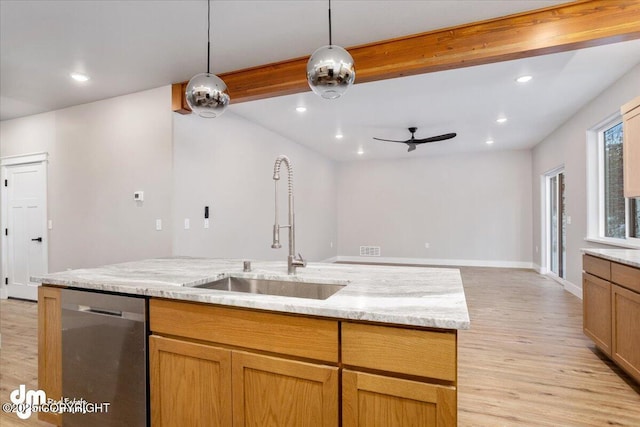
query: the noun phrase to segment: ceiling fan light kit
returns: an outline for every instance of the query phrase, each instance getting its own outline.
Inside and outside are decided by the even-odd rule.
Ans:
[[[208,0],[207,5],[208,6],[207,13],[208,24],[207,31],[207,72],[195,75],[188,83],[185,92],[186,101],[191,109],[201,117],[206,118],[214,118],[224,113],[230,102],[230,97],[228,93],[227,87],[223,80],[214,74],[210,73],[210,0]]]
[[[356,74],[354,61],[350,54],[343,48],[332,44],[331,15],[331,1],[329,0],[329,45],[318,48],[311,56],[307,64],[307,81],[312,91],[317,94],[326,99],[333,99],[338,98],[343,95],[348,88],[354,83]]]

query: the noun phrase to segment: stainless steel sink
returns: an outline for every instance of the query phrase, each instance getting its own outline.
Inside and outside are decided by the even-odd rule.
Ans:
[[[312,283],[288,281],[236,278],[238,277],[230,277],[199,285],[192,286],[195,288],[202,288],[238,292],[302,298],[324,300],[342,289],[345,285]]]

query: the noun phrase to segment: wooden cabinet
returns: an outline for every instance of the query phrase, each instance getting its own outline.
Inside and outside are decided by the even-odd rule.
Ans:
[[[616,285],[612,285],[612,309],[613,313],[612,326],[612,357],[614,361],[639,382],[640,382],[640,294]],[[636,277],[640,285],[640,269]]]
[[[61,301],[60,289],[42,286],[38,290],[38,387],[45,392],[48,399],[60,400],[62,393],[62,334]],[[61,425],[61,414],[54,413],[38,412],[38,419],[57,425]]]
[[[587,273],[583,273],[583,330],[586,335],[593,340],[602,351],[609,356],[611,356],[611,283]]]
[[[457,332],[431,331],[366,324],[343,322],[341,326],[342,362],[345,367],[342,377],[342,418],[344,427],[369,426],[392,427],[415,426],[455,426],[457,422]]]
[[[343,413],[343,427],[356,427],[360,426],[375,427],[400,427],[419,426],[423,427],[444,426],[456,426],[456,389],[451,386],[444,386],[347,370],[344,369],[342,378],[343,386],[342,409]]]
[[[623,116],[623,132],[624,138],[623,149],[624,191],[625,197],[640,197],[640,96],[622,106],[621,113]]]
[[[150,329],[150,354],[152,427],[176,425],[291,426],[364,426],[396,427],[409,426],[455,426],[457,418],[457,332],[350,322],[151,298],[149,305]],[[201,413],[192,413],[199,407]],[[231,379],[227,374],[230,365]]]
[[[583,278],[583,323],[584,333],[594,341],[597,346],[617,364],[640,383],[640,269],[588,255],[584,255],[583,260],[584,273]]]
[[[255,354],[234,351],[232,364],[233,380],[233,426],[268,426],[291,427],[305,426],[334,427],[339,425],[338,398],[338,368]]]
[[[153,427],[170,426],[301,426],[333,427],[339,425],[339,378],[338,355],[339,341],[337,321],[184,302],[153,299],[149,303],[150,327],[153,334],[150,338],[151,408]]]
[[[149,341],[149,362],[151,398],[151,413],[152,425],[158,427],[183,426],[222,427],[232,425],[231,370],[231,350],[195,343],[155,336],[150,336]]]

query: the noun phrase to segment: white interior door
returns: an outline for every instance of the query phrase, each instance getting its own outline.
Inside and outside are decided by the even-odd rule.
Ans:
[[[37,288],[38,284],[30,281],[31,275],[39,275],[47,272],[46,196],[46,172],[44,162],[6,166],[6,186],[5,191],[7,204],[5,213],[6,217],[4,234],[6,241],[7,293],[9,297],[37,300]]]

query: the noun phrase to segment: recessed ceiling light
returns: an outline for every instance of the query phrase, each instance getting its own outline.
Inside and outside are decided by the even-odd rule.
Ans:
[[[358,155],[363,155],[364,153],[364,152],[363,148],[359,148],[357,152]]]
[[[497,123],[502,124],[506,122],[507,122],[507,118],[505,117],[501,117],[496,120]]]
[[[88,76],[85,74],[79,73],[75,73],[75,72],[70,74],[71,78],[79,82],[85,82],[89,80],[89,76]]]
[[[307,109],[306,107],[302,106],[298,106],[297,108],[296,106],[296,111],[301,113],[306,111]]]
[[[336,139],[341,139],[343,138],[343,134],[341,133],[337,133],[335,136]]]
[[[494,141],[490,139],[486,141],[487,146],[488,145],[492,145],[494,142]]]
[[[531,81],[533,77],[530,75],[524,75],[519,77],[515,80],[519,83],[525,83]]]

